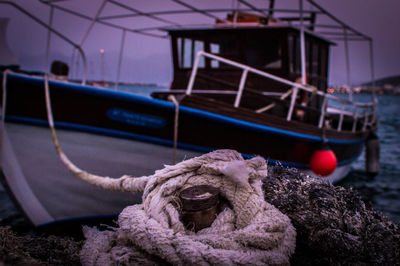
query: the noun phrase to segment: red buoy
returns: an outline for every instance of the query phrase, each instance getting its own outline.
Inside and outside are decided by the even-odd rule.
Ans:
[[[327,176],[331,174],[336,169],[337,163],[337,159],[334,153],[327,145],[324,145],[316,151],[315,150],[310,159],[310,166],[312,171],[316,174],[320,176]]]

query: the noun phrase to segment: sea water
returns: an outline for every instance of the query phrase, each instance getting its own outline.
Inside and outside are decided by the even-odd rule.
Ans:
[[[380,165],[379,174],[373,178],[368,177],[365,173],[365,156],[364,151],[360,156],[356,162],[352,166],[352,170],[347,178],[338,184],[348,188],[352,187],[361,194],[364,200],[372,205],[374,209],[382,212],[387,215],[395,222],[400,223],[400,95],[378,95],[378,111],[379,125],[377,134],[380,140]],[[355,94],[355,100],[364,101],[371,96],[365,94]]]
[[[365,157],[363,152],[356,162],[352,165],[352,169],[347,178],[338,185],[340,185],[348,188],[353,187],[362,197],[368,204],[372,205],[374,209],[383,213],[390,217],[394,221],[400,224],[400,96],[388,95],[379,95],[378,115],[380,122],[378,132],[378,136],[380,140],[380,146],[381,150],[380,157],[380,170],[378,175],[371,179],[365,172]],[[4,188],[0,186],[0,225],[16,225],[20,227],[25,224],[23,217],[15,207]],[[148,97],[152,91],[161,90],[165,91],[168,88],[160,86],[133,86],[121,85],[117,89],[125,92],[137,94]],[[366,94],[354,94],[354,100],[366,102],[370,100],[371,96]]]
[[[112,86],[108,89],[112,90],[116,90],[130,93],[146,97],[150,97],[151,93],[154,91],[166,91],[168,90],[167,86],[152,85],[148,85],[145,84],[141,85],[133,85],[135,86],[129,85],[118,85],[118,87]]]

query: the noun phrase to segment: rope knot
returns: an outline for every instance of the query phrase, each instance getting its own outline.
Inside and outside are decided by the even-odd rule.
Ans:
[[[248,181],[249,177],[250,171],[247,167],[247,164],[243,161],[233,161],[229,163],[226,166],[221,169],[221,173],[230,178],[234,182],[239,185],[244,186],[249,185]]]
[[[288,217],[281,213],[276,208],[265,201],[261,186],[261,179],[267,175],[267,165],[264,159],[257,157],[245,161],[240,154],[231,150],[219,150],[214,152],[181,162],[158,171],[153,175],[145,178],[141,184],[145,184],[142,204],[127,207],[121,213],[118,220],[119,228],[114,232],[99,232],[94,235],[92,230],[87,229],[86,241],[81,254],[82,264],[102,263],[107,264],[126,263],[125,259],[134,257],[138,261],[150,263],[154,262],[152,258],[157,257],[166,262],[176,265],[196,264],[229,265],[241,264],[252,265],[289,264],[289,258],[295,248],[296,233]],[[180,220],[180,210],[176,202],[181,191],[187,188],[199,185],[210,185],[219,189],[220,195],[230,203],[226,206],[221,206],[221,211],[210,227],[202,229],[196,233],[187,230]],[[108,238],[108,249],[99,249],[94,240]]]

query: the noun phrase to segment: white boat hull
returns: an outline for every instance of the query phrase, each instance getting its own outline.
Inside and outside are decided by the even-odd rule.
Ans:
[[[51,223],[74,219],[86,218],[119,214],[124,207],[141,202],[141,195],[121,192],[106,191],[85,183],[71,174],[61,162],[56,153],[49,128],[11,123],[7,123],[2,148],[2,168],[5,180],[16,201],[35,226],[41,226]],[[63,149],[69,158],[80,168],[95,174],[117,178],[125,174],[137,177],[153,174],[155,170],[163,168],[164,164],[171,164],[172,158],[172,148],[143,142],[67,130],[56,130]],[[200,155],[200,153],[178,150],[177,157],[178,161]]]
[[[128,193],[107,191],[85,183],[73,175],[62,163],[56,153],[49,128],[15,123],[6,123],[3,139],[2,154],[2,171],[7,185],[21,209],[35,226],[45,226],[57,222],[67,222],[73,220],[81,220],[90,218],[113,217],[119,214],[124,207],[141,202],[141,195]],[[116,178],[126,174],[137,177],[151,175],[155,170],[163,168],[165,164],[171,164],[173,151],[170,147],[140,141],[74,131],[57,129],[57,134],[64,151],[74,164],[86,171],[94,174]],[[324,181],[334,183],[346,176],[350,170],[351,164],[336,168],[334,173],[327,177],[323,177]],[[184,150],[177,150],[177,162],[200,155],[202,153]],[[309,175],[313,176],[312,171],[304,171]]]
[[[339,182],[346,177],[349,173],[351,169],[351,163],[337,167],[333,173],[327,176],[323,177],[319,176],[315,174],[310,170],[305,170],[304,172],[308,175],[321,179],[325,182],[334,184]]]

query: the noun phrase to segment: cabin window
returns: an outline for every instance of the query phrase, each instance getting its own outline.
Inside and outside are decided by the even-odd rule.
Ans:
[[[326,77],[326,66],[327,62],[326,55],[326,51],[324,46],[316,41],[311,39],[306,39],[305,45],[306,63],[306,72],[310,78],[309,82],[313,82],[311,79],[319,79],[322,77]],[[300,40],[299,36],[295,35],[289,35],[288,38],[289,67],[290,73],[295,74],[295,76],[301,76],[301,65],[300,44]]]
[[[326,82],[327,75],[328,53],[328,47],[324,45],[321,45],[320,48],[320,74],[319,72],[320,77],[322,77],[320,84],[320,88],[325,91],[327,85]]]
[[[199,40],[194,40],[187,38],[178,38],[177,40],[178,58],[179,68],[192,68],[193,65],[198,51],[204,51],[204,46],[205,48],[204,42]],[[199,65],[200,69],[205,67],[205,61],[203,56],[200,60]]]
[[[311,43],[309,39],[306,39],[305,42],[305,49],[306,65],[306,71],[309,75],[312,72],[311,67]]]
[[[289,50],[288,48],[289,56],[289,62],[290,72],[293,73],[299,74],[301,71],[301,66],[300,47],[300,42],[298,37],[297,36],[289,35],[288,42]]]
[[[308,83],[315,86],[320,90],[325,90],[327,85],[328,63],[328,58],[329,48],[328,44],[318,39],[306,36],[305,50],[306,56],[306,73],[308,76]],[[300,44],[300,38],[299,34],[294,34],[292,33],[288,35],[288,54],[290,77],[294,80],[301,75],[301,67]]]
[[[295,60],[294,56],[295,57],[294,51],[295,49],[294,44],[295,46],[295,41],[294,36],[290,35],[288,37],[288,49],[289,65],[289,69],[290,73],[293,73],[295,70],[295,66],[294,64]]]
[[[203,41],[195,40],[194,45],[194,58],[196,58],[198,52],[200,51],[204,51],[204,43]],[[204,68],[205,66],[205,59],[203,55],[200,59],[198,67],[200,68]]]
[[[311,73],[315,75],[318,75],[319,59],[319,47],[317,43],[313,43],[312,46],[311,57],[312,55],[311,66]]]
[[[239,49],[238,40],[232,38],[228,38],[224,37],[225,38],[215,40],[213,39],[210,40],[209,45],[207,50],[213,54],[220,56],[227,59],[240,62],[240,53]],[[211,68],[233,68],[231,65],[225,64],[219,61],[215,60],[210,60],[210,64]]]
[[[246,42],[246,58],[247,64],[253,67],[260,68],[267,68],[278,69],[282,67],[282,56],[281,43],[278,38],[266,38],[263,36],[258,37],[254,36],[252,38],[248,38]]]
[[[177,51],[178,63],[178,67],[181,68],[183,63],[182,62],[182,38],[177,38]]]
[[[193,58],[192,51],[193,47],[192,46],[192,40],[190,39],[184,39],[183,46],[183,65],[182,63],[183,68],[190,68],[192,65]]]
[[[219,55],[220,51],[220,45],[215,43],[210,43],[210,51],[212,54]],[[215,60],[211,60],[211,68],[219,68],[219,61]]]

